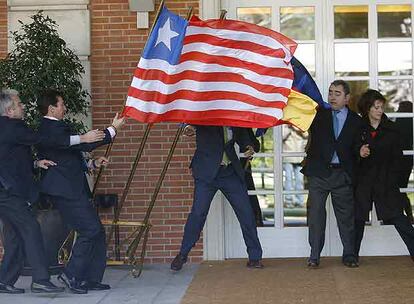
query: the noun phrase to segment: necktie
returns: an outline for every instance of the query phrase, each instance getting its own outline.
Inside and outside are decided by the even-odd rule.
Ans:
[[[339,135],[339,123],[338,118],[337,116],[340,111],[334,110],[333,113],[333,126],[335,139],[337,139]],[[332,158],[331,163],[339,163],[339,159],[336,151],[335,150]]]
[[[335,137],[337,139],[339,135],[339,123],[337,115],[338,115],[340,111],[333,111],[333,125]]]

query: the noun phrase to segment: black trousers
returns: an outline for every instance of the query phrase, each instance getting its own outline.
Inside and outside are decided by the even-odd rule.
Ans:
[[[397,231],[407,247],[411,256],[414,257],[414,228],[411,223],[407,216],[403,215],[389,219],[387,222],[394,225]],[[356,220],[355,225],[355,255],[359,257],[360,248],[364,233],[365,227],[365,221]]]
[[[184,228],[184,234],[180,251],[180,254],[187,256],[192,248],[198,240],[205,223],[212,199],[218,190],[223,193],[231,205],[240,224],[244,240],[247,248],[247,252],[250,260],[260,260],[262,257],[262,248],[257,234],[257,230],[253,212],[250,206],[246,187],[234,170],[232,165],[225,167],[221,167],[217,175],[213,181],[209,182],[199,179],[195,179],[195,183],[193,205]]]
[[[0,282],[4,284],[14,285],[18,278],[23,268],[24,264],[25,256],[32,267],[32,281],[39,282],[49,279],[45,250],[44,250],[40,227],[34,215],[29,208],[27,202],[21,198],[11,195],[0,188],[0,217],[4,224],[4,233],[3,244],[5,252],[0,269]]]
[[[85,191],[78,200],[72,200],[61,197],[53,197],[52,199],[55,205],[60,212],[64,222],[67,227],[77,232],[77,237],[73,247],[70,259],[64,270],[65,274],[70,278],[74,278],[79,281],[97,282],[101,283],[106,266],[106,247],[105,232],[95,209],[89,199],[89,194]]]
[[[308,201],[310,204],[308,215],[309,233],[309,241],[311,248],[310,259],[318,261],[324,245],[326,224],[326,201],[330,192],[334,211],[337,221],[340,235],[343,246],[343,259],[354,256],[354,211],[353,190],[350,178],[345,171],[340,169],[333,169],[329,177],[325,178],[313,176],[309,177],[309,192]]]

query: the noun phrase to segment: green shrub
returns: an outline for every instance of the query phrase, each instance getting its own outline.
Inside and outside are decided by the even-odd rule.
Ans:
[[[72,50],[68,48],[65,41],[59,37],[57,30],[58,24],[40,10],[37,14],[31,16],[32,22],[27,25],[20,21],[21,26],[20,30],[11,33],[15,48],[4,59],[0,60],[0,87],[11,88],[19,91],[22,101],[26,107],[26,121],[31,127],[36,127],[40,114],[37,110],[36,99],[40,92],[45,89],[52,88],[61,91],[64,96],[65,102],[69,116],[68,121],[77,131],[85,129],[80,117],[87,114],[89,95],[82,87],[80,82],[84,69],[78,57]]]

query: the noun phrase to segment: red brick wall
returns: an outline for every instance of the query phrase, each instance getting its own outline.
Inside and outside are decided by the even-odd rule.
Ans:
[[[150,30],[136,28],[136,13],[128,10],[128,0],[91,0],[90,8],[91,16],[91,74],[93,125],[97,129],[108,125],[115,112],[120,111],[124,103],[131,78]],[[182,138],[177,147],[151,216],[152,229],[148,243],[147,262],[160,263],[168,263],[178,252],[187,215],[191,207],[193,184],[188,168],[194,148],[194,139]],[[177,129],[177,124],[160,123],[153,127],[142,158],[135,175],[127,200],[121,213],[121,219],[139,221],[143,219],[150,198]],[[119,134],[113,147],[110,167],[106,170],[100,185],[100,192],[121,194],[145,129],[146,125],[130,120]],[[185,16],[189,7],[194,6],[194,14],[198,14],[198,1],[171,0],[166,2],[167,7],[175,13]],[[202,241],[192,250],[191,261],[200,261],[202,256]],[[102,213],[103,218],[112,219],[111,211]],[[153,21],[156,13],[150,13],[150,25]],[[124,228],[121,233],[125,236]],[[157,8],[160,1],[156,1]],[[97,154],[103,154],[102,150]]]
[[[0,0],[0,58],[4,58],[6,56],[7,52],[7,0]]]
[[[4,58],[6,56],[7,52],[8,43],[7,40],[7,0],[0,0],[0,59]],[[3,248],[1,245],[1,240],[0,242],[0,259],[3,255]]]

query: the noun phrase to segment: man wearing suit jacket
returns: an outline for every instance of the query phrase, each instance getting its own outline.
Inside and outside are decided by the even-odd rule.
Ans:
[[[333,206],[337,220],[340,235],[343,246],[343,252],[342,261],[346,267],[359,267],[354,252],[354,211],[352,179],[353,175],[353,164],[357,157],[356,145],[355,141],[361,125],[361,118],[347,107],[350,97],[350,89],[348,84],[341,80],[336,80],[329,86],[329,99],[332,109],[319,109],[310,129],[310,142],[307,148],[306,162],[302,172],[309,178],[309,200],[310,205],[308,217],[309,229],[309,241],[311,249],[308,266],[314,268],[319,266],[321,252],[323,248],[325,239],[326,213],[326,197],[331,194]]]
[[[86,177],[87,166],[82,153],[89,152],[102,145],[110,143],[116,132],[124,123],[124,119],[116,115],[112,122],[112,126],[104,130],[105,136],[101,141],[89,144],[78,144],[66,149],[60,149],[39,144],[38,148],[39,154],[53,161],[59,165],[45,171],[41,179],[40,191],[49,195],[61,214],[66,225],[77,232],[77,238],[72,250],[71,258],[59,278],[73,293],[85,294],[89,290],[103,290],[110,289],[109,285],[101,283],[106,265],[106,249],[104,229],[96,212],[90,201],[90,192]],[[43,116],[39,129],[39,133],[52,138],[65,135],[73,135],[70,127],[62,120],[66,112],[66,108],[61,93],[53,90],[47,90],[38,99],[39,110]]]
[[[25,256],[32,267],[32,281],[31,288],[32,292],[40,293],[61,292],[65,289],[57,287],[49,281],[48,267],[39,225],[29,208],[29,204],[35,203],[38,196],[38,188],[33,179],[33,171],[35,166],[46,170],[51,166],[57,165],[53,162],[45,159],[33,161],[31,147],[40,143],[48,147],[53,146],[59,148],[69,147],[71,141],[92,141],[100,139],[93,134],[86,134],[78,138],[72,138],[68,136],[60,136],[49,138],[42,136],[27,127],[23,120],[24,114],[24,107],[21,102],[17,91],[11,90],[3,90],[0,95],[0,216],[4,225],[3,243],[5,251],[0,269],[0,293],[8,293],[12,294],[23,293],[24,289],[14,287],[24,265]]]
[[[194,179],[195,186],[192,210],[189,215],[184,230],[184,234],[180,251],[171,264],[171,269],[178,272],[187,260],[188,254],[199,238],[207,216],[211,202],[215,194],[219,190],[223,193],[233,207],[241,227],[249,259],[246,265],[251,268],[262,268],[262,248],[258,238],[254,215],[250,203],[244,178],[245,173],[234,147],[235,141],[246,157],[250,157],[254,152],[251,141],[245,128],[233,128],[214,126],[197,126],[195,130],[193,126],[186,126],[185,134],[190,135],[196,133],[196,150],[190,166]]]

